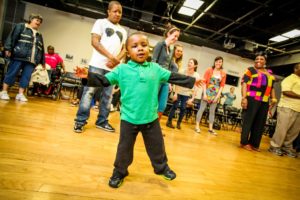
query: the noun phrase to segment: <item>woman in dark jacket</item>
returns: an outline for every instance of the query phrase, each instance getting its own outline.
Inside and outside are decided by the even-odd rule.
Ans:
[[[5,75],[2,92],[0,92],[0,99],[5,100],[9,100],[10,98],[7,93],[8,87],[14,84],[16,77],[22,69],[22,71],[19,86],[19,92],[16,96],[16,100],[24,102],[28,101],[26,97],[24,96],[24,92],[29,83],[32,73],[36,65],[40,64],[44,66],[45,59],[44,58],[44,45],[42,35],[38,31],[38,29],[42,23],[43,20],[41,16],[36,14],[31,14],[28,23],[20,23],[15,26],[9,35],[4,45],[5,55],[8,58],[10,58],[10,62],[8,68],[7,74]]]
[[[180,33],[180,29],[174,26],[169,26],[166,30],[164,35],[166,39],[162,41],[157,43],[153,51],[152,62],[157,62],[160,66],[173,72],[177,72],[178,70],[177,66],[173,59],[172,60],[173,53],[171,50],[170,45],[172,45],[178,40]],[[167,83],[162,83],[160,86],[158,99],[159,103],[158,108],[158,113],[159,119],[158,117],[159,121],[166,107],[168,98],[169,90],[169,84]]]

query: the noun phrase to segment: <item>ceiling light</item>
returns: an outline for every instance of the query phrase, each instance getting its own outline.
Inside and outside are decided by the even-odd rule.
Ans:
[[[181,14],[189,16],[192,16],[196,11],[196,10],[186,7],[183,6],[179,9],[178,13]]]
[[[199,9],[204,2],[200,0],[185,0],[184,4],[183,5],[183,6],[191,8],[196,10]]]
[[[278,42],[284,41],[289,39],[289,38],[279,35],[277,36],[276,36],[272,38],[268,39],[271,41]]]
[[[287,32],[281,35],[289,38],[294,38],[300,36],[300,30],[296,29],[293,30],[288,32]]]

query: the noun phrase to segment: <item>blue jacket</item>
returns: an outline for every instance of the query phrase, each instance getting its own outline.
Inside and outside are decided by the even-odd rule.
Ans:
[[[10,51],[11,53],[11,58],[15,60],[25,61],[30,62],[36,65],[40,64],[44,65],[45,61],[44,52],[44,46],[43,39],[41,33],[37,32],[36,35],[36,39],[34,42],[34,38],[33,31],[24,24],[26,23],[18,23],[13,29],[6,39],[4,47],[5,51]],[[32,53],[34,49],[34,54],[32,59]]]

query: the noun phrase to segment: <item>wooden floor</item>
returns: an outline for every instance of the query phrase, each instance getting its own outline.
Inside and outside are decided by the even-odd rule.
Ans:
[[[119,112],[110,113],[110,121],[117,130],[116,133],[108,133],[96,128],[94,124],[97,112],[92,109],[90,119],[83,134],[77,134],[73,132],[74,117],[78,107],[71,107],[66,100],[54,101],[45,98],[31,97],[28,103],[20,103],[12,99],[8,102],[0,101],[0,200],[18,199],[35,200],[62,200],[66,199],[79,200],[106,199],[141,199],[161,200],[168,199],[202,199],[233,199],[266,200],[270,199],[295,200],[300,198],[300,159],[276,156],[267,151],[269,141],[269,137],[264,137],[261,146],[262,152],[249,152],[238,147],[240,133],[229,131],[219,131],[217,137],[207,134],[207,127],[203,127],[200,135],[193,131],[194,126],[191,122],[183,123],[181,131],[170,129],[165,126],[165,115],[161,123],[163,131],[166,135],[164,139],[170,167],[177,173],[177,178],[172,181],[166,181],[161,177],[154,174],[145,150],[141,136],[139,136],[135,148],[134,162],[129,169],[130,174],[119,189],[112,189],[107,184],[112,171],[119,135]]]

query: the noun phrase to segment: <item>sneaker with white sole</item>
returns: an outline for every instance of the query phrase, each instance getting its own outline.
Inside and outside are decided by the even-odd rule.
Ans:
[[[218,134],[213,130],[208,130],[208,132],[212,135],[217,136]]]
[[[197,128],[196,126],[195,131],[195,132],[200,134],[201,132],[200,128]]]
[[[29,100],[23,95],[25,94],[17,94],[16,99],[17,100],[22,102],[26,102]]]
[[[6,91],[2,91],[1,93],[0,91],[0,99],[3,100],[10,100],[10,98],[7,92]]]

